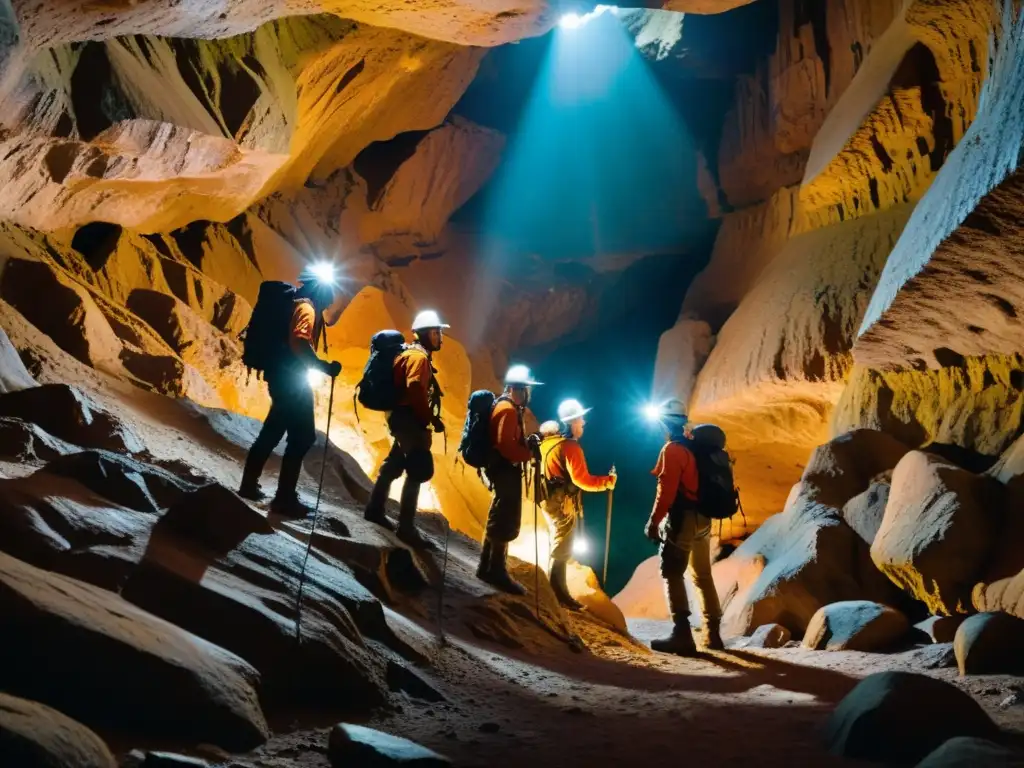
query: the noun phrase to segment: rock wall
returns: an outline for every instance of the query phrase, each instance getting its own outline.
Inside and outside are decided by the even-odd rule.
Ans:
[[[779,45],[754,76],[737,82],[736,106],[728,115],[718,152],[721,189],[733,210],[725,213],[710,265],[691,286],[681,309],[679,325],[662,339],[662,356],[706,361],[675,381],[675,392],[689,395],[692,419],[717,421],[727,427],[740,481],[756,494],[755,523],[782,509],[788,487],[799,478],[802,461],[780,461],[780,444],[796,457],[833,435],[861,426],[890,430],[914,446],[937,439],[996,453],[1013,438],[1019,416],[1014,332],[1016,292],[1014,174],[1020,142],[1019,12],[1014,4],[984,0],[956,2],[852,3],[830,0],[803,14],[806,5],[779,0]],[[670,348],[686,341],[683,329],[701,321],[709,324],[715,345],[708,353],[702,336],[690,353]],[[951,290],[978,311],[949,311]]]

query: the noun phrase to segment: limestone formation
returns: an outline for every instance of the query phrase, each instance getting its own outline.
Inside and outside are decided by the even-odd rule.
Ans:
[[[416,743],[404,738],[361,726],[343,723],[334,726],[330,733],[328,748],[328,756],[333,767],[340,768],[356,764],[371,766],[415,766],[425,768],[443,768],[452,764],[450,760]]]
[[[871,557],[879,569],[909,594],[926,604],[932,613],[947,615],[970,612],[972,588],[981,577],[994,549],[995,535],[1002,523],[997,484],[986,477],[973,475],[930,454],[912,451],[900,460],[893,473],[892,487],[882,523],[871,547]]]

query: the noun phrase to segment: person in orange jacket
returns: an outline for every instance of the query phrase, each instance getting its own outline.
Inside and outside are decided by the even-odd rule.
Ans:
[[[390,530],[394,528],[385,513],[385,505],[392,483],[405,473],[406,480],[401,494],[397,535],[399,539],[413,548],[422,549],[431,547],[415,527],[420,486],[434,476],[434,466],[431,452],[432,432],[443,432],[444,426],[440,416],[442,393],[435,377],[437,372],[432,363],[432,355],[441,348],[444,330],[450,326],[441,322],[436,312],[428,310],[419,313],[412,324],[415,341],[394,359],[394,376],[399,395],[397,408],[387,414],[387,423],[394,440],[391,451],[383,461],[364,513],[366,519]]]
[[[497,400],[491,412],[489,427],[492,452],[484,472],[493,488],[493,498],[489,509],[486,530],[477,577],[511,594],[522,595],[526,593],[526,589],[510,576],[507,569],[507,546],[519,536],[521,524],[522,494],[522,466],[533,459],[533,453],[527,443],[524,425],[524,413],[530,398],[531,388],[541,384],[532,379],[529,369],[523,365],[514,365],[506,372],[504,393]]]
[[[712,577],[710,555],[712,520],[700,513],[697,506],[699,482],[696,458],[688,447],[687,418],[682,401],[672,399],[662,406],[660,420],[666,431],[666,440],[652,473],[659,479],[652,512],[645,529],[646,537],[660,543],[661,572],[674,628],[669,637],[653,640],[650,647],[654,650],[690,657],[697,652],[690,626],[690,608],[684,578],[685,569],[689,568],[696,586],[698,600],[702,608],[706,648],[719,651],[724,648],[719,630],[721,611],[717,591]]]
[[[239,491],[240,496],[258,502],[265,498],[259,482],[267,461],[282,438],[288,436],[281,466],[276,494],[271,502],[270,511],[281,516],[300,518],[308,516],[310,509],[300,501],[297,490],[303,459],[316,440],[313,391],[307,380],[307,369],[319,370],[333,378],[341,373],[341,363],[319,359],[316,350],[324,333],[323,312],[334,300],[334,286],[312,267],[306,267],[300,274],[288,331],[288,345],[277,364],[264,372],[272,404],[263,425],[247,456]]]
[[[581,491],[596,492],[614,489],[616,482],[615,474],[593,476],[588,469],[582,447],[578,441],[583,435],[585,423],[583,416],[592,409],[585,409],[577,400],[566,400],[558,406],[558,417],[563,426],[553,434],[548,422],[541,427],[542,440],[540,446],[542,475],[544,482],[544,511],[553,533],[549,577],[554,592],[560,603],[572,610],[579,610],[582,606],[570,596],[566,582],[566,568],[572,554],[576,519],[582,515]]]

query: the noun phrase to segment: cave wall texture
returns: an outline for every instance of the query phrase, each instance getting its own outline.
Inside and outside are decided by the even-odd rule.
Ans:
[[[688,290],[677,325],[661,339],[656,390],[689,396],[692,418],[719,422],[728,428],[747,514],[757,523],[783,508],[790,489],[804,471],[809,451],[834,436],[862,427],[885,430],[914,447],[938,441],[997,456],[1018,434],[1021,411],[1019,218],[1022,88],[1021,7],[1011,0],[871,2],[830,0],[814,3],[779,0],[780,26],[776,49],[750,76],[740,78],[717,147],[717,167],[708,166],[703,194],[721,204],[722,222],[710,264]]]

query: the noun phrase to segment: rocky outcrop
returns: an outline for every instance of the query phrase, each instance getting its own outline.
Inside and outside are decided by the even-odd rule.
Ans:
[[[902,459],[893,472],[892,488],[881,526],[871,546],[871,557],[879,569],[909,594],[926,604],[932,613],[947,615],[970,612],[972,589],[984,572],[1002,521],[997,485],[987,477],[974,475],[930,454],[912,451]]]
[[[68,765],[77,768],[115,768],[117,763],[104,742],[91,730],[47,706],[0,693],[0,742],[3,746],[3,759],[22,768],[61,768]]]
[[[4,652],[14,658],[46,658],[46,665],[7,665],[1,682],[6,691],[50,705],[90,726],[134,731],[168,739],[192,739],[233,749],[249,749],[261,743],[269,734],[257,697],[258,673],[241,659],[137,608],[116,595],[69,578],[43,571],[0,553],[0,600],[11,631],[4,633]]]
[[[914,762],[925,757],[948,739],[959,736],[992,739],[998,737],[998,729],[982,708],[967,694],[950,684],[922,675],[903,672],[881,672],[865,677],[840,703],[827,722],[825,738],[831,752],[850,758],[877,761],[899,761]]]
[[[983,765],[993,768],[1019,768],[1024,762],[1024,756],[1021,752],[986,739],[962,736],[950,739],[924,758],[915,768],[968,768],[972,766]]]

